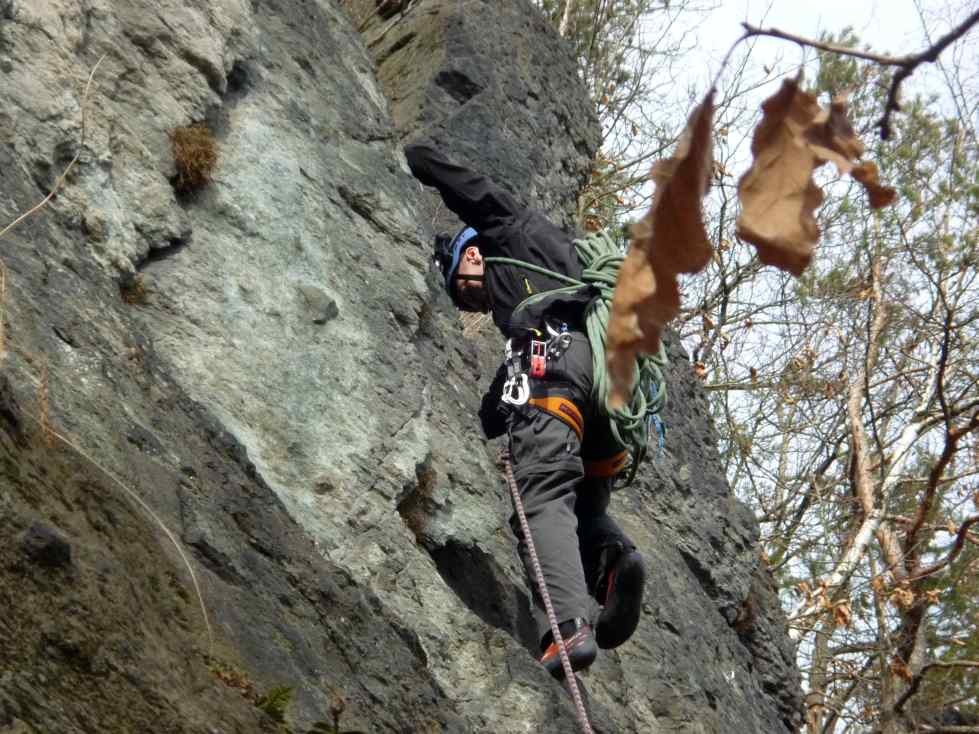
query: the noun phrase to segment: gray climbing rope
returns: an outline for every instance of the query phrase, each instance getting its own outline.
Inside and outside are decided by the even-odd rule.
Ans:
[[[505,478],[509,488],[532,563],[536,582],[543,601],[554,641],[558,647],[566,684],[568,688],[575,706],[577,719],[582,731],[587,734],[593,733],[566,649],[553,608],[537,555],[510,461],[509,451],[502,449],[501,454]]]

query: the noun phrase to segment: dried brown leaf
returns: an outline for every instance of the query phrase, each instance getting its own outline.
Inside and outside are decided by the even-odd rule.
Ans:
[[[832,162],[837,168],[841,175],[850,172],[864,150],[864,146],[857,136],[847,116],[846,94],[833,98],[829,108],[822,111],[816,118],[804,135],[815,155],[822,160]]]
[[[742,209],[737,221],[737,233],[740,238],[755,245],[761,261],[799,275],[809,263],[820,232],[813,212],[823,202],[823,195],[812,179],[813,170],[822,163],[804,136],[822,111],[815,96],[801,90],[795,80],[785,79],[779,91],[762,104],[763,118],[755,129],[751,149],[754,159],[750,168],[739,180],[738,193]]]
[[[709,261],[712,251],[703,221],[702,201],[708,190],[712,168],[711,130],[714,107],[712,89],[693,113],[672,157],[656,163],[650,172],[656,187],[651,207],[643,219],[633,227],[631,246],[623,263],[615,289],[607,335],[607,359],[611,385],[609,407],[616,410],[628,401],[636,375],[636,355],[642,353],[655,353],[659,349],[661,329],[679,311],[680,297],[676,274],[699,272]]]
[[[825,610],[829,610],[833,609],[833,605],[827,592],[826,588],[821,588],[817,594],[817,602],[821,609]]]
[[[890,600],[892,604],[901,609],[910,609],[913,605],[915,601],[915,596],[914,592],[906,588],[897,588],[891,593]]]
[[[874,576],[871,580],[870,585],[873,590],[877,595],[881,595],[884,593],[886,586],[886,582],[882,576]]]
[[[834,624],[838,627],[849,627],[852,619],[850,604],[849,602],[840,602],[835,605],[833,610]]]
[[[890,666],[892,673],[910,683],[913,679],[913,674],[907,664],[896,655],[892,660]]]
[[[897,195],[895,190],[880,183],[878,170],[876,164],[871,161],[864,161],[852,169],[851,176],[863,185],[868,194],[870,205],[873,209],[878,209],[892,204],[895,200]]]

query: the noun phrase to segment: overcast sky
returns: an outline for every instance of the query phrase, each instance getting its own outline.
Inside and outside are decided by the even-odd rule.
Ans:
[[[860,39],[876,51],[902,55],[922,50],[928,46],[915,0],[717,0],[716,7],[693,31],[702,54],[701,68],[689,68],[690,81],[706,88],[726,51],[742,31],[740,23],[746,20],[755,25],[774,28],[815,39],[823,32],[838,33],[848,26],[852,27]],[[959,22],[979,6],[979,0],[918,0],[934,38],[950,29],[950,19]],[[756,48],[757,60],[779,56],[787,60],[801,59],[800,53],[793,44],[774,39],[760,39]],[[915,92],[926,84],[925,80],[935,70],[922,67],[913,75]],[[979,29],[973,29],[965,43],[973,49],[979,48]],[[976,68],[977,52],[966,53],[972,68]]]
[[[762,25],[809,37],[817,37],[823,31],[837,32],[851,25],[858,35],[880,50],[903,52],[916,48],[922,37],[920,21],[913,0],[773,0],[722,0],[717,10],[712,12],[700,35],[702,43],[709,47],[714,46],[721,52],[741,33],[740,22],[746,20],[756,25]],[[944,0],[931,4],[941,8]],[[928,6],[928,0],[923,0],[924,7]]]

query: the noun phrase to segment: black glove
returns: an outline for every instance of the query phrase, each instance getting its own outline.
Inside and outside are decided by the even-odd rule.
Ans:
[[[494,439],[507,431],[507,421],[511,411],[511,405],[502,402],[503,387],[507,377],[506,364],[500,367],[487,391],[482,397],[479,416],[483,431],[487,439]]]

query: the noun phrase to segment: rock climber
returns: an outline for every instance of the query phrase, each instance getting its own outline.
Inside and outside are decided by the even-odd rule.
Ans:
[[[582,670],[593,663],[599,650],[619,647],[633,634],[639,621],[646,571],[640,553],[607,511],[614,478],[628,458],[611,436],[608,419],[592,401],[592,350],[584,331],[583,310],[593,295],[586,291],[548,293],[567,284],[547,273],[582,276],[572,239],[541,212],[522,205],[489,178],[451,162],[429,142],[408,145],[404,152],[413,175],[423,184],[435,187],[447,207],[467,225],[453,237],[436,238],[436,258],[447,292],[458,309],[491,314],[495,324],[508,340],[508,355],[483,399],[479,417],[488,439],[508,433],[510,457],[542,571],[573,670]],[[510,520],[532,592],[542,664],[554,677],[563,677],[562,663],[534,577],[528,546],[515,515]],[[593,631],[589,595],[602,607]]]

